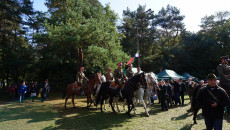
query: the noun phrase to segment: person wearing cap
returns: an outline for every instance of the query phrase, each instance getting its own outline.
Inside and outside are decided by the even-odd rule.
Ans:
[[[228,105],[229,99],[228,95],[227,94],[224,89],[223,89],[217,85],[217,77],[214,75],[216,74],[209,74],[207,77],[207,79],[208,85],[201,88],[200,89],[197,95],[196,100],[198,104],[196,104],[202,108],[202,114],[204,117],[206,128],[208,130],[212,130],[214,127],[214,130],[221,130],[222,128],[224,111],[224,107]]]
[[[79,72],[78,72],[76,76],[76,80],[78,84],[79,85],[83,88],[87,88],[87,82],[88,80],[84,73],[84,67],[81,67]]]
[[[113,81],[114,79],[114,77],[112,73],[112,69],[108,69],[108,73],[106,75],[106,82],[109,81]]]
[[[137,73],[135,73],[135,75],[140,74],[140,72],[141,68],[139,66],[137,69]]]
[[[126,72],[126,77],[129,79],[134,76],[134,72],[132,70],[133,65],[131,64],[127,65],[129,66],[128,70]]]
[[[114,70],[114,75],[115,83],[119,85],[120,86],[123,84],[121,83],[125,81],[124,71],[123,73],[122,64],[121,62],[117,64],[118,66],[118,68]]]
[[[222,87],[227,93],[229,97],[230,95],[230,66],[228,66],[228,63],[230,59],[228,59],[230,58],[226,56],[222,56],[221,58],[220,56],[221,62],[222,63],[218,65],[217,68],[218,73],[220,77],[220,83],[219,81],[220,87]],[[230,107],[228,105],[227,110],[228,115],[230,111]]]

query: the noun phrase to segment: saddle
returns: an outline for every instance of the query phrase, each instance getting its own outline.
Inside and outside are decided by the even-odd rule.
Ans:
[[[112,83],[111,81],[110,87],[118,88],[119,86],[114,80]]]
[[[72,87],[72,90],[75,91],[80,91],[81,90],[81,86],[78,84],[74,83]]]

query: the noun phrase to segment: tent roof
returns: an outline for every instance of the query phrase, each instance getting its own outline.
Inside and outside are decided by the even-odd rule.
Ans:
[[[173,79],[177,79],[182,78],[180,79],[184,79],[186,78],[178,74],[172,70],[168,70],[166,69],[161,72],[157,74],[158,79],[170,79],[168,80]]]
[[[189,73],[185,72],[184,73],[182,76],[186,78],[192,78],[192,79],[196,77],[191,76]]]

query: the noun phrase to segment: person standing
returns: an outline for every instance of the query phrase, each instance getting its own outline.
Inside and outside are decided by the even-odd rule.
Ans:
[[[180,86],[178,82],[180,81],[177,79],[173,82],[173,84],[174,88],[173,86],[174,92],[174,98],[175,104],[177,107],[178,104],[181,105],[180,94]]]
[[[27,91],[27,86],[25,85],[25,81],[23,81],[19,88],[18,93],[20,95],[19,100],[20,103],[23,103],[25,94]]]
[[[113,81],[114,79],[114,77],[112,73],[112,69],[108,69],[108,73],[106,75],[106,82],[109,81]]]
[[[46,79],[45,82],[42,87],[41,100],[41,102],[44,102],[46,99],[48,92],[49,94],[50,89],[49,82],[48,84],[48,79]]]
[[[126,72],[126,77],[129,79],[134,76],[134,72],[132,70],[133,65],[131,64],[127,65],[129,66],[128,70]]]
[[[161,80],[161,82],[159,86],[159,92],[161,96],[160,95],[161,109],[163,112],[164,110],[168,111],[168,108],[166,102],[166,98],[167,94],[166,96],[167,89],[167,85],[166,87],[165,82],[164,80]]]
[[[206,128],[208,130],[212,130],[214,127],[214,130],[221,130],[222,128],[223,121],[224,107],[228,105],[229,99],[228,95],[227,94],[224,89],[223,89],[217,85],[217,77],[213,74],[209,74],[207,77],[207,79],[208,85],[204,87],[200,88],[200,90],[197,95],[196,100],[198,104],[202,109],[202,114],[204,117]]]
[[[36,91],[35,84],[33,83],[31,84],[30,93],[31,91],[30,97],[32,97],[32,101],[33,103],[36,96]]]
[[[182,82],[182,79],[179,79],[179,83],[178,81],[180,88],[180,92],[181,104],[184,105],[184,93],[186,88],[185,89],[186,85],[185,87],[185,83]]]
[[[217,68],[218,73],[220,77],[220,87],[222,87],[227,93],[229,97],[230,95],[230,66],[228,66],[228,63],[230,59],[226,56],[223,56],[219,59],[221,59],[221,64],[218,65]],[[229,114],[230,109],[229,104],[227,108],[227,113]]]

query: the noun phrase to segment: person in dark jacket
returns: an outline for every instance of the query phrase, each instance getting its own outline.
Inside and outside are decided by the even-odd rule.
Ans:
[[[31,95],[30,93],[30,97],[32,97],[32,101],[33,103],[36,96],[36,88],[34,83],[33,82],[30,89]]]
[[[175,80],[173,84],[174,88],[174,97],[176,107],[178,104],[181,105],[180,96],[180,86],[178,82],[180,81],[177,79],[176,78],[176,82]]]
[[[230,66],[228,66],[228,61],[229,63],[230,58],[226,56],[222,56],[221,58],[220,56],[221,62],[222,63],[218,65],[217,68],[218,73],[220,77],[220,85],[219,83],[220,87],[222,87],[227,93],[229,97],[230,95]],[[227,106],[227,112],[229,115],[230,111],[230,106]]]
[[[179,83],[180,92],[181,104],[184,105],[184,93],[186,88],[185,83],[182,82],[182,79],[179,79],[178,85]]]
[[[159,86],[159,92],[161,96],[160,95],[161,109],[163,112],[164,110],[168,111],[168,108],[166,102],[166,98],[167,94],[166,96],[167,92],[166,94],[167,90],[167,86],[165,85],[165,81],[163,80],[161,80],[161,82]]]
[[[45,82],[42,87],[41,100],[41,102],[44,102],[46,99],[48,92],[49,94],[50,89],[49,82],[48,84],[48,79],[46,79]]]
[[[229,99],[228,95],[227,94],[224,89],[223,89],[217,85],[217,77],[213,74],[209,74],[207,78],[208,85],[204,87],[201,88],[196,98],[198,104],[202,109],[202,114],[204,117],[206,128],[208,130],[212,130],[214,127],[214,130],[221,130],[222,128],[224,111],[224,107],[228,105]]]

